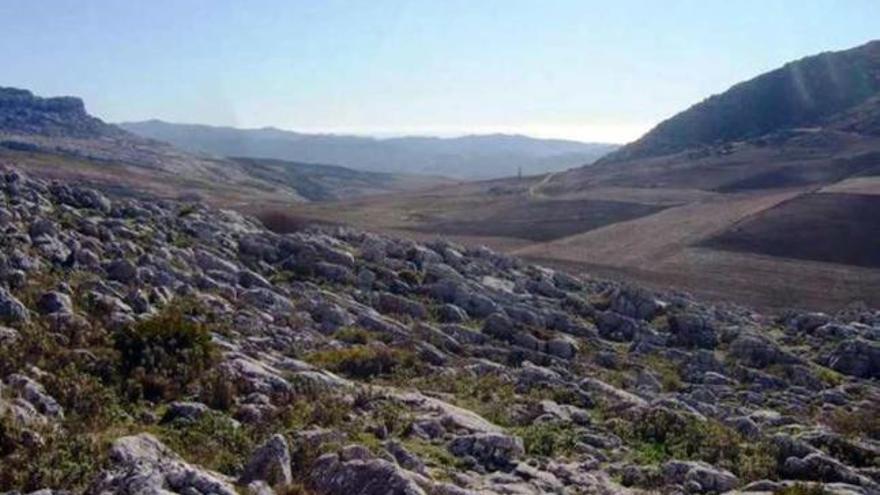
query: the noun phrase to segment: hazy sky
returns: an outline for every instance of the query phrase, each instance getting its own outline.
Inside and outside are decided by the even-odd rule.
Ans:
[[[177,0],[119,1],[0,0],[0,85],[22,87],[43,95],[73,94],[84,98],[90,111],[109,121],[157,119],[249,127],[274,126],[293,130],[382,134],[459,134],[473,132],[511,132],[599,141],[626,141],[634,138],[662,119],[734,83],[803,56],[827,50],[847,48],[880,37],[880,0],[758,0],[640,1],[536,0],[336,1],[330,0],[196,1]]]

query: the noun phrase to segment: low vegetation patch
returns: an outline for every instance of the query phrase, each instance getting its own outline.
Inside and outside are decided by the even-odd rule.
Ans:
[[[810,485],[799,483],[785,487],[775,492],[775,495],[827,495],[831,493],[818,484]]]
[[[836,432],[849,437],[856,438],[860,438],[867,437],[876,440],[880,440],[880,403],[872,402],[863,405],[853,410],[839,409],[830,415],[828,422],[829,426]]]
[[[317,366],[357,379],[367,380],[405,369],[413,369],[418,367],[418,362],[414,353],[408,350],[378,346],[357,345],[346,348],[318,351],[307,357],[308,361]]]
[[[647,411],[631,423],[615,422],[617,433],[633,445],[637,463],[657,464],[670,459],[700,460],[730,471],[747,481],[774,477],[777,466],[776,449],[767,442],[747,440],[737,432],[713,420],[701,420],[689,417],[664,409],[659,408]]]
[[[534,423],[527,426],[514,429],[514,433],[522,438],[526,452],[530,455],[552,457],[569,455],[574,452],[579,440],[579,430],[570,423],[558,422],[544,422],[542,423]]]
[[[156,316],[122,329],[114,335],[114,347],[120,353],[119,370],[130,397],[141,397],[150,400],[168,399],[182,394],[192,384],[204,376],[217,360],[218,354],[213,345],[209,329],[190,315],[182,304],[166,308]]]
[[[104,442],[89,435],[69,435],[47,428],[36,431],[24,427],[8,417],[0,417],[0,487],[13,487],[26,492],[35,491],[49,486],[73,489],[84,488],[91,481],[103,462],[106,446]]]
[[[162,441],[174,451],[190,461],[213,470],[232,475],[240,474],[248,458],[264,435],[250,427],[240,426],[234,423],[232,419],[220,413],[209,412],[193,422],[175,422],[161,428],[158,433]]]

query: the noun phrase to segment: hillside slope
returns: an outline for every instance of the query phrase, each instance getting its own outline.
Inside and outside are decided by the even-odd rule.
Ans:
[[[271,128],[257,129],[243,129],[185,124],[176,124],[153,120],[144,122],[120,123],[121,127],[143,136],[168,142],[187,150],[225,156],[244,156],[278,159],[297,162],[332,163],[359,170],[388,173],[422,174],[470,179],[499,177],[516,175],[521,167],[524,174],[529,175],[565,169],[591,163],[603,155],[615,149],[617,145],[534,138],[512,135],[482,135],[453,138],[410,137],[381,139],[354,136],[305,134]]]
[[[844,51],[823,53],[792,62],[780,68],[736,85],[721,94],[713,96],[664,121],[641,138],[606,157],[603,161],[616,162],[678,153],[687,149],[755,138],[777,131],[795,128],[821,126],[837,114],[853,108],[880,93],[880,41],[875,41]]]
[[[271,183],[285,184],[294,189],[301,196],[310,201],[328,201],[436,187],[454,182],[446,178],[416,175],[367,172],[334,165],[293,162],[281,160],[240,157],[230,157],[229,160],[241,165],[248,174]]]

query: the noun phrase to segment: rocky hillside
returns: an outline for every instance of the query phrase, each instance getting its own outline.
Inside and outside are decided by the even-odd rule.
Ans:
[[[846,51],[824,53],[799,60],[734,86],[725,92],[711,97],[661,123],[646,135],[605,158],[606,162],[622,161],[677,153],[688,149],[756,138],[775,132],[798,128],[823,126],[834,120],[837,115],[855,108],[872,98],[880,95],[880,41],[874,41]],[[872,106],[876,110],[876,98]]]
[[[127,134],[119,128],[105,123],[87,113],[83,101],[74,97],[41,98],[34,95],[29,91],[21,89],[0,87],[0,129],[6,132],[58,137],[93,138],[108,136],[118,137]]]
[[[422,244],[346,229],[308,230],[279,236],[240,214],[171,202],[108,198],[96,191],[32,179],[13,169],[0,175],[0,381],[0,490],[42,494],[269,494],[420,495],[578,493],[815,493],[868,494],[880,492],[880,312],[856,305],[838,314],[789,313],[773,318],[740,307],[701,303],[684,294],[658,293],[532,266],[484,248],[468,249],[444,241]]]

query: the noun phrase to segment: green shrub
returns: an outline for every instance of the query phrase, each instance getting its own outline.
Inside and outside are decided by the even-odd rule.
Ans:
[[[279,421],[285,428],[292,430],[299,430],[316,426],[326,428],[341,428],[350,424],[349,417],[352,405],[335,394],[329,392],[325,393],[299,397],[279,412]]]
[[[421,284],[421,277],[415,271],[405,269],[398,272],[400,279],[406,283],[415,286]]]
[[[41,380],[48,393],[57,400],[64,410],[67,421],[68,428],[75,432],[86,432],[106,427],[121,420],[125,417],[123,407],[117,394],[118,390],[110,382],[104,381],[73,364],[69,364],[51,375],[46,376]]]
[[[518,402],[518,397],[514,384],[497,374],[488,374],[477,376],[467,372],[457,373],[445,373],[430,374],[414,377],[407,376],[394,382],[399,386],[404,386],[417,389],[422,392],[433,392],[452,395],[456,405],[472,411],[492,422],[502,426],[515,426],[511,413],[511,407]]]
[[[352,347],[339,349],[333,349],[315,352],[308,357],[308,361],[315,365],[332,371],[341,373],[352,378],[363,379],[369,379],[383,375],[388,375],[403,368],[410,369],[416,368],[418,364],[415,355],[410,351],[394,348],[357,345]]]
[[[416,437],[411,437],[404,440],[403,444],[406,449],[413,454],[424,460],[427,466],[437,468],[448,473],[459,472],[464,468],[462,459],[452,455],[445,446],[427,442]]]
[[[654,408],[643,413],[631,423],[617,422],[617,433],[635,444],[634,452],[640,461],[647,463],[659,463],[669,459],[701,460],[728,470],[747,481],[773,477],[777,467],[776,450],[771,444],[761,441],[751,441],[742,437],[739,433],[713,420],[701,420],[661,408]]]
[[[372,335],[364,329],[353,327],[346,327],[336,331],[333,335],[334,339],[353,345],[367,345],[372,339]]]
[[[852,411],[844,409],[839,409],[832,413],[828,421],[829,426],[836,432],[849,437],[868,437],[876,440],[880,440],[880,403],[876,402],[872,402]]]
[[[816,366],[816,371],[817,377],[830,387],[834,387],[838,386],[842,384],[844,380],[842,375],[839,372],[823,367]]]
[[[515,433],[522,437],[526,452],[530,455],[551,457],[572,454],[578,442],[579,436],[578,430],[569,423],[550,422],[534,423],[528,426],[515,429]]]
[[[678,367],[670,360],[657,355],[652,355],[647,357],[645,363],[648,369],[656,373],[658,376],[662,389],[667,392],[673,392],[680,391],[684,386]]]
[[[91,435],[82,434],[72,435],[59,431],[46,430],[37,432],[30,431],[13,422],[9,417],[0,418],[0,490],[18,490],[29,492],[49,487],[62,487],[68,489],[82,491],[94,478],[103,462],[105,446]],[[35,434],[42,440],[36,440]]]
[[[773,493],[777,495],[827,495],[830,493],[818,484],[810,485],[799,483],[795,484],[787,487],[785,487]]]
[[[219,413],[209,412],[194,422],[174,422],[161,428],[159,435],[166,445],[189,461],[229,475],[236,475],[240,473],[251,454],[261,440],[267,435],[251,428],[237,425],[228,417]]]
[[[120,354],[119,371],[125,382],[125,389],[132,398],[141,397],[153,401],[172,398],[181,394],[192,384],[201,378],[216,363],[217,355],[208,328],[190,316],[184,306],[177,305],[169,307],[154,317],[127,327],[117,332],[114,337],[114,347]]]

